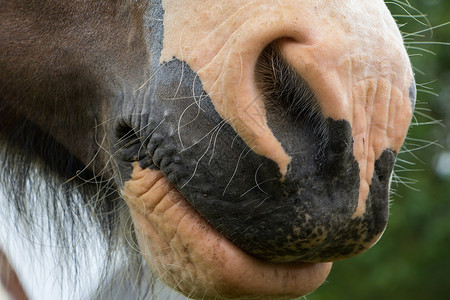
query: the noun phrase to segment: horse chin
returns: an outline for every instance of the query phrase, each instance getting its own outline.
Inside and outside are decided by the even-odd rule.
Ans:
[[[125,183],[122,193],[129,207],[135,228],[140,250],[150,268],[166,283],[189,297],[207,299],[254,297],[260,299],[287,299],[306,295],[321,285],[330,272],[331,263],[276,263],[264,261],[251,256],[233,244],[210,225],[169,182],[159,170],[143,169],[135,162],[131,179]]]

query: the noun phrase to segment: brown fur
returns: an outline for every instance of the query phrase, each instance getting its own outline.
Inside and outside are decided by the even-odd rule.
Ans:
[[[115,121],[104,119],[115,98],[121,100],[137,90],[143,78],[147,78],[148,60],[144,38],[143,17],[146,7],[144,1],[120,0],[116,1],[0,0],[0,126],[0,181],[5,185],[7,197],[17,215],[9,216],[40,227],[50,225],[44,221],[36,225],[39,208],[44,208],[54,223],[52,237],[64,248],[76,255],[77,233],[98,230],[103,233],[108,257],[125,242],[119,237],[128,219],[125,205],[109,182],[112,178],[108,163],[111,155],[105,149],[109,148],[105,123]],[[132,243],[132,237],[126,237],[127,241]],[[105,277],[110,275],[105,268]],[[80,192],[74,193],[74,186]],[[117,86],[125,88],[118,91]]]
[[[142,78],[147,59],[145,51],[142,21],[144,5],[133,1],[0,1],[2,8],[0,15],[0,65],[3,69],[0,73],[0,117],[10,119],[11,115],[24,117],[37,125],[68,149],[74,149],[74,155],[87,166],[97,152],[95,140],[102,140],[101,130],[97,131],[98,137],[95,137],[92,129],[102,122],[101,112],[109,108],[107,104],[100,108],[100,103],[112,104],[99,99],[107,99],[117,92],[110,90],[113,85],[124,85],[123,78],[130,82],[137,76]],[[83,120],[76,120],[74,116],[82,116]],[[66,133],[70,131],[73,135],[69,138]]]

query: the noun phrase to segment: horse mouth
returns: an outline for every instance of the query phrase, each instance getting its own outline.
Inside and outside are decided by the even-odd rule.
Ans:
[[[133,163],[133,172],[130,179],[124,184],[123,195],[131,212],[141,252],[152,270],[158,274],[163,281],[190,297],[201,297],[206,296],[231,298],[247,296],[254,297],[276,297],[282,299],[302,296],[314,290],[326,279],[331,267],[331,263],[309,263],[305,262],[289,263],[276,263],[262,260],[250,255],[235,245],[215,229],[197,212],[160,171],[141,168],[138,163]]]
[[[282,177],[278,165],[273,161],[254,152],[236,133],[231,127],[215,115],[209,101],[205,100],[194,107],[203,109],[204,113],[192,116],[197,123],[191,122],[180,131],[177,126],[178,114],[165,114],[164,122],[155,117],[141,116],[146,125],[143,130],[136,130],[129,126],[118,127],[120,162],[122,178],[130,175],[137,166],[150,172],[159,172],[176,193],[183,195],[183,202],[187,202],[222,236],[250,255],[267,262],[301,262],[322,263],[350,257],[359,254],[372,246],[384,230],[387,220],[389,178],[387,174],[394,160],[393,153],[388,151],[377,173],[387,175],[376,183],[367,203],[367,208],[361,215],[353,216],[358,203],[359,169],[352,152],[351,125],[346,121],[328,120],[324,123],[332,138],[327,145],[314,143],[314,137],[297,129],[294,134],[301,138],[285,134],[283,138],[290,141],[289,152],[297,151],[286,175]],[[187,99],[185,105],[176,106],[171,102],[173,110],[190,106]],[[202,121],[205,125],[197,126]]]

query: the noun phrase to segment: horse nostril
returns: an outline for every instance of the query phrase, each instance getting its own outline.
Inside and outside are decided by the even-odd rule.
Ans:
[[[275,132],[277,127],[284,128],[278,132],[285,132],[290,128],[292,136],[297,138],[302,135],[303,144],[310,144],[311,151],[319,168],[323,170],[333,169],[333,173],[345,168],[352,159],[352,150],[353,144],[351,127],[349,123],[344,121],[334,121],[324,116],[315,94],[309,85],[302,77],[283,57],[276,42],[272,42],[261,54],[257,62],[255,70],[256,85],[263,97],[270,126]]]
[[[287,117],[291,118],[294,123],[303,123],[314,129],[320,128],[319,124],[323,121],[319,105],[312,90],[303,78],[289,64],[282,56],[275,41],[263,50],[257,62],[255,70],[256,84],[264,98],[268,109],[277,110],[281,118]]]
[[[275,41],[265,48],[258,58],[255,70],[256,85],[263,98],[269,121],[271,121],[273,127],[287,122],[295,128],[301,128],[311,138],[317,149],[317,156],[323,156],[328,143],[328,128],[319,104],[313,91],[308,84],[287,61],[283,57],[278,46],[278,41]]]

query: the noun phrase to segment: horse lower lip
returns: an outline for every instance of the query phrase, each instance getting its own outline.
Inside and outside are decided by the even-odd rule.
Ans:
[[[193,288],[203,285],[197,292],[207,290],[213,293],[212,297],[219,295],[226,296],[230,298],[246,295],[256,297],[264,295],[268,296],[297,297],[306,294],[319,286],[329,273],[331,264],[299,263],[274,263],[261,260],[248,254],[233,244],[211,226],[207,222],[168,181],[160,171],[153,171],[149,169],[142,169],[135,163],[131,180],[125,183],[123,193],[132,215],[140,248],[144,257],[147,261],[164,281],[178,287],[184,293],[195,297]],[[170,269],[161,269],[157,267],[163,260]],[[192,271],[196,276],[196,282],[191,282]]]

